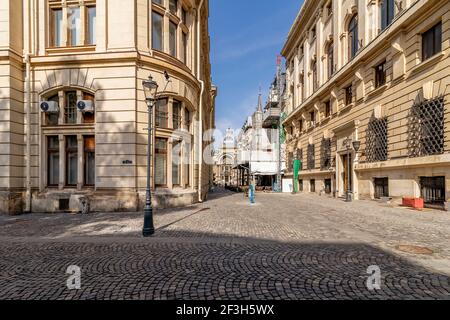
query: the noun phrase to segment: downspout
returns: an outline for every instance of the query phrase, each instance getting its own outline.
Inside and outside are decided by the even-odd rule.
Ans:
[[[30,53],[27,53],[25,57],[26,67],[25,93],[26,97],[26,151],[26,191],[25,208],[25,212],[30,213],[31,211],[31,158],[31,126],[30,122],[31,116],[30,117],[31,109],[31,68]]]
[[[200,75],[201,69],[200,65],[201,63],[201,43],[200,39],[201,35],[201,28],[200,30],[201,23],[200,14],[204,1],[205,0],[201,0],[199,5],[197,9],[197,78],[201,85],[201,89],[199,103],[199,155],[198,153],[199,159],[199,164],[198,187],[198,199],[200,203],[203,202],[202,193],[202,180],[203,158],[203,121],[202,123],[203,115],[203,96],[205,88],[204,81],[200,79]]]

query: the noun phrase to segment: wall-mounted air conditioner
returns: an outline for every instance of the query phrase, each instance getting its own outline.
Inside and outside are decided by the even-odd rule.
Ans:
[[[40,103],[40,108],[42,112],[47,113],[59,113],[59,106],[58,102],[52,101],[44,101]]]
[[[89,100],[80,100],[78,101],[77,102],[77,108],[81,111],[79,112],[88,113],[93,113],[94,111],[94,105],[93,101]]]

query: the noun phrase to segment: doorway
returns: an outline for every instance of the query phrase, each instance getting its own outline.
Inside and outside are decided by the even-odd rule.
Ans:
[[[351,154],[349,155],[347,154],[342,156],[342,160],[343,168],[342,172],[343,176],[342,178],[344,190],[343,188],[343,194],[345,195],[347,192],[349,190],[353,192],[353,177],[352,160],[352,156]],[[349,167],[350,164],[350,169]]]

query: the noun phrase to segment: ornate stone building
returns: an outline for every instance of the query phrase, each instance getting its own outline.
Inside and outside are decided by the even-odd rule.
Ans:
[[[373,0],[328,0],[316,1],[306,0],[290,32],[282,53],[287,61],[288,92],[285,111],[289,114],[284,123],[288,132],[288,160],[301,159],[303,165],[300,174],[300,189],[306,192],[322,192],[342,197],[350,190],[356,199],[422,197],[428,205],[441,205],[450,200],[450,36],[450,2],[437,0]]]
[[[8,213],[31,212],[50,212],[77,210],[77,200],[80,195],[88,196],[93,211],[110,211],[137,210],[143,205],[146,177],[146,150],[147,107],[141,82],[151,75],[159,84],[158,101],[152,118],[155,130],[152,152],[153,156],[152,177],[156,203],[159,207],[184,205],[204,200],[207,194],[212,174],[212,167],[204,161],[203,152],[210,142],[203,140],[204,132],[214,127],[214,102],[217,89],[212,85],[209,55],[208,0],[0,0],[0,211]],[[165,70],[171,78],[168,82],[164,76]],[[182,158],[181,162],[172,160]]]
[[[227,129],[226,133],[221,146],[218,149],[215,155],[215,165],[214,167],[215,183],[222,186],[231,185],[235,185],[236,183],[235,178],[233,174],[233,168],[236,164],[237,151],[234,130],[230,129]]]

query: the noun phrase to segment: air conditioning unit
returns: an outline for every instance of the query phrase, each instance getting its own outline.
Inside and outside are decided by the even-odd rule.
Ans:
[[[80,100],[78,101],[77,102],[77,108],[78,108],[80,112],[87,113],[93,113],[94,111],[94,105],[93,101],[89,100]]]
[[[40,105],[41,111],[45,113],[59,113],[59,106],[58,102],[52,101],[44,101],[40,103]]]

